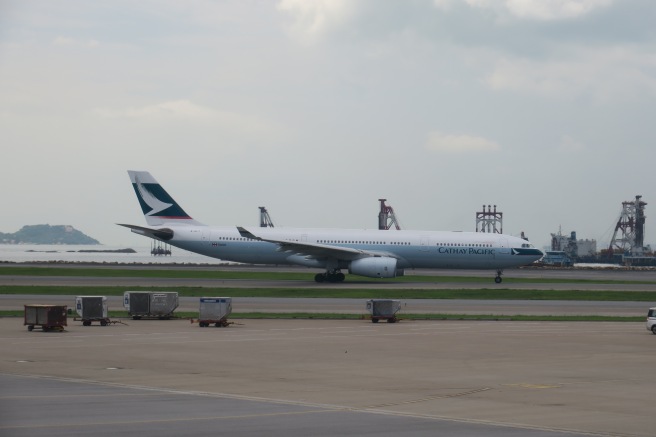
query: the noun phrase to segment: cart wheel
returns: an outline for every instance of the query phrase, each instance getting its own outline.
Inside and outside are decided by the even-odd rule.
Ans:
[[[27,329],[29,330],[27,331],[33,331],[34,327],[33,325],[28,325]]]
[[[395,323],[396,321],[396,319],[394,318],[391,318],[387,319],[387,322],[390,323]]]
[[[372,318],[372,323],[378,323],[379,321],[380,320],[376,318]]]
[[[219,322],[216,322],[215,325],[217,328],[222,326],[223,325]]]
[[[106,320],[101,320],[100,322],[101,326],[107,326],[107,324],[108,324]]]

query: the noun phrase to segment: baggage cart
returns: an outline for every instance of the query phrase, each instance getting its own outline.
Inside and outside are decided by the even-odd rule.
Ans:
[[[99,322],[101,326],[107,326],[110,322],[108,315],[107,298],[104,296],[77,296],[75,302],[76,313],[80,316],[80,319],[75,318],[74,320],[81,320],[84,326],[90,326],[95,321]]]
[[[198,322],[200,327],[207,327],[213,323],[217,327],[226,327],[230,324],[227,321],[227,317],[231,314],[232,308],[232,298],[228,297],[201,297],[199,303],[199,318]]]
[[[151,318],[168,319],[172,317],[174,311],[178,306],[178,292],[146,291],[126,291],[124,294],[123,303],[128,312],[129,316],[136,320],[146,317]]]
[[[383,299],[372,299],[366,302],[366,307],[371,316],[371,320],[374,324],[381,320],[385,320],[389,323],[394,323],[398,321],[396,314],[401,308],[401,304],[399,300]]]
[[[33,330],[35,326],[40,326],[43,331],[56,330],[63,331],[65,326],[67,326],[67,305],[54,305],[32,304],[30,305],[24,305],[24,323],[29,331]]]

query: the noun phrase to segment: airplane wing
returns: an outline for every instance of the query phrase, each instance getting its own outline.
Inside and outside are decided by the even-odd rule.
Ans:
[[[292,254],[296,254],[316,259],[327,258],[335,258],[349,260],[377,256],[395,256],[388,253],[369,251],[338,246],[322,244],[294,241],[280,240],[276,239],[259,237],[242,227],[236,227],[242,237],[271,243],[279,245],[278,251]]]
[[[126,224],[117,224],[131,229],[135,233],[153,238],[157,238],[163,240],[169,240],[173,237],[174,233],[172,229],[166,228],[154,229],[132,225]]]

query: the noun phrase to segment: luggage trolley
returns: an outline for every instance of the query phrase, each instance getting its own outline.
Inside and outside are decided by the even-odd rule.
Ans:
[[[376,324],[380,320],[385,320],[389,323],[394,323],[398,321],[396,314],[401,308],[401,304],[399,300],[379,299],[371,299],[366,302],[366,307],[369,311],[371,315],[371,321]]]
[[[178,292],[148,291],[124,291],[123,303],[124,307],[128,312],[128,315],[135,320],[141,319],[142,317],[164,319],[169,319],[173,317],[174,310],[179,306],[179,299]]]
[[[40,326],[43,331],[56,330],[63,331],[65,326],[67,326],[67,305],[54,305],[32,304],[30,305],[24,305],[24,323],[29,331],[33,330],[35,326]]]
[[[80,317],[80,319],[75,318],[74,320],[81,320],[84,326],[90,326],[95,321],[99,322],[101,326],[107,326],[110,322],[108,315],[107,298],[104,296],[77,296],[75,302],[75,308],[77,313]]]
[[[201,297],[199,304],[199,317],[198,321],[199,327],[207,327],[211,324],[213,324],[217,327],[226,327],[230,324],[227,321],[227,316],[231,314],[232,308],[232,298],[228,297]]]

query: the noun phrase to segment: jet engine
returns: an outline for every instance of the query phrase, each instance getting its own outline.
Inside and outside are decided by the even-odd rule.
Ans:
[[[369,257],[355,260],[350,263],[349,269],[349,273],[366,277],[383,278],[392,278],[396,276],[397,270],[397,259],[389,257]]]

